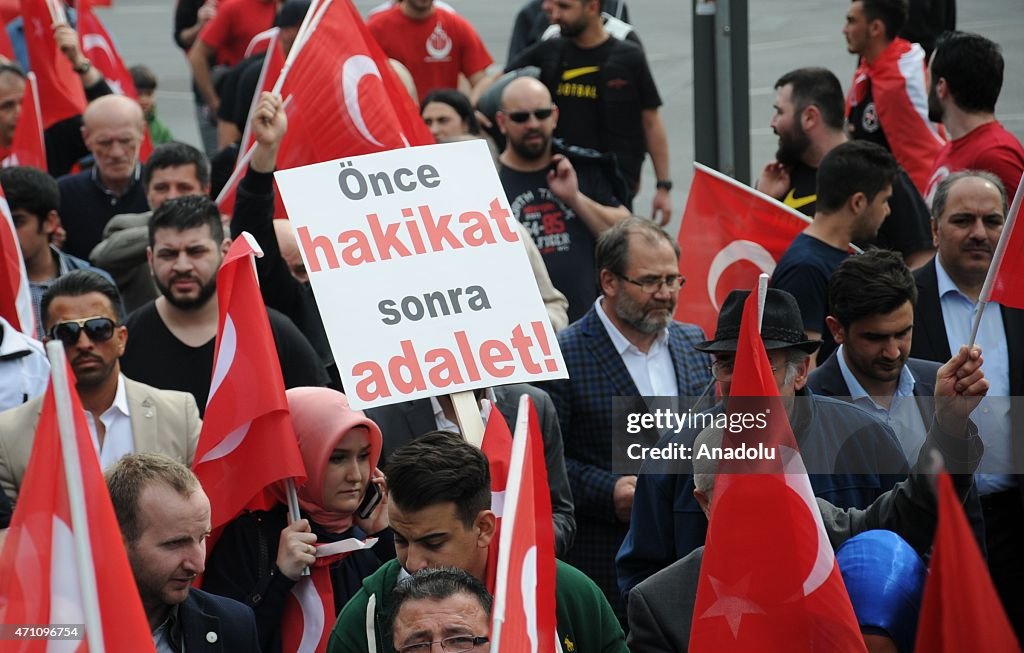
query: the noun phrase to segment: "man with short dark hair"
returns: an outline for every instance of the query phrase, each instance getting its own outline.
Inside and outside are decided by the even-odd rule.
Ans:
[[[1016,398],[1024,395],[1024,310],[989,302],[984,310],[975,341],[985,352],[985,373],[992,387],[988,396],[972,416],[986,444],[987,454],[980,467],[977,482],[985,519],[987,559],[994,583],[1019,639],[1024,642],[1024,557],[1024,485],[1020,472],[1024,467],[1024,446],[1019,435],[1024,425],[1024,413]],[[1007,196],[998,177],[990,173],[969,170],[952,173],[936,186],[933,203],[933,232],[938,251],[933,260],[914,273],[919,296],[915,314],[915,331],[910,355],[937,361],[971,339],[971,330],[978,308],[978,299],[1007,215]],[[1007,252],[1007,256],[1021,256],[1020,252]]]
[[[553,104],[549,91],[541,82],[530,77],[519,77],[503,88],[500,111],[495,116],[500,129],[506,137],[507,146],[500,156],[499,176],[515,217],[527,228],[541,253],[553,284],[568,300],[569,323],[574,322],[585,314],[598,295],[595,279],[597,271],[593,258],[594,244],[602,232],[630,214],[609,189],[597,164],[578,161],[576,167],[563,153],[556,154],[553,148],[552,136],[559,119],[558,107]]]
[[[799,307],[791,294],[769,287],[765,300],[761,337],[807,469],[829,469],[834,473],[814,474],[809,479],[814,494],[841,508],[864,508],[906,476],[908,467],[899,443],[891,429],[875,417],[850,404],[810,393],[806,387],[811,355],[821,343],[804,335]],[[644,463],[637,480],[629,531],[616,558],[619,587],[624,595],[639,582],[685,556],[704,543],[708,522],[694,496],[694,479],[678,462],[651,461]],[[724,401],[730,397],[744,301],[751,291],[734,289],[725,300],[718,320],[714,339],[696,344],[696,350],[713,354],[712,371]],[[657,444],[657,448],[682,445],[691,448],[702,426],[698,425],[667,433]],[[721,402],[706,413],[720,416],[726,409]]]
[[[150,211],[115,215],[103,229],[103,240],[92,249],[89,259],[96,265],[111,273],[115,278],[129,313],[159,295],[146,261],[146,248],[148,244],[148,223],[153,211],[165,201],[187,195],[207,195],[210,189],[210,164],[205,155],[193,146],[183,143],[171,142],[156,147],[142,169],[142,179]]]
[[[833,271],[848,255],[849,244],[854,241],[874,238],[890,211],[888,203],[898,168],[892,156],[880,146],[864,141],[852,141],[835,147],[823,158],[817,176],[817,206],[814,220],[793,241],[780,259],[771,277],[771,286],[793,294],[800,306],[804,322],[804,331],[810,340],[824,339],[817,356],[822,362],[834,350],[834,343],[824,326],[827,313],[827,285]]]
[[[849,52],[859,57],[859,66],[854,75],[847,99],[847,119],[851,137],[855,139],[865,139],[889,149],[910,176],[919,192],[924,194],[936,155],[945,143],[941,127],[927,121],[926,64],[922,48],[897,36],[907,20],[908,10],[907,0],[852,0],[843,31]]]
[[[121,95],[106,95],[90,102],[82,116],[82,138],[95,160],[94,168],[58,178],[61,197],[60,211],[62,223],[68,235],[63,248],[69,253],[85,259],[102,237],[103,229],[112,216],[122,213],[145,211],[148,207],[143,185],[140,181],[139,153],[144,138],[145,122],[143,111],[135,100]]]
[[[535,65],[541,68],[541,80],[547,87],[564,116],[556,135],[572,145],[614,153],[632,197],[638,192],[642,167],[646,154],[650,155],[657,181],[651,217],[661,225],[667,224],[672,214],[668,140],[659,110],[662,103],[643,50],[635,43],[611,37],[603,25],[600,0],[552,0],[547,6],[550,21],[560,27],[561,36],[537,43],[507,63],[506,71]]]
[[[51,243],[62,222],[58,210],[60,203],[60,193],[58,183],[46,172],[30,167],[15,166],[0,169],[0,185],[3,189],[17,233],[20,247],[28,276],[36,323],[36,338],[42,340],[44,316],[40,308],[43,293],[61,276],[77,269],[91,270],[112,281],[105,271],[98,269],[81,259],[66,253]]]
[[[363,586],[339,614],[328,645],[328,653],[364,653],[369,650],[385,653],[394,653],[393,642],[380,628],[386,616],[394,611],[395,588],[404,576],[435,567],[455,567],[465,570],[481,582],[485,578],[491,541],[495,534],[495,514],[491,509],[491,484],[488,460],[481,451],[454,433],[438,431],[423,436],[399,448],[391,457],[387,466],[389,496],[388,511],[391,529],[394,534],[397,557],[363,580]],[[602,593],[590,578],[562,561],[556,561],[556,577],[540,582],[555,582],[555,594],[558,638],[566,651],[595,651],[603,653],[626,653],[623,633]]]
[[[393,605],[390,617],[390,629],[395,650],[402,653],[408,649],[419,651],[423,648],[432,648],[434,643],[440,643],[443,650],[452,652],[486,650],[481,648],[489,643],[490,621],[493,599],[481,582],[467,572],[456,567],[421,569],[396,585],[392,597]]]
[[[163,453],[185,464],[191,464],[201,428],[198,409],[192,397],[184,393],[162,390],[134,381],[122,374],[119,360],[124,351],[129,330],[121,323],[117,290],[110,281],[90,271],[78,270],[61,277],[47,291],[42,300],[42,316],[48,337],[62,342],[75,377],[76,389],[83,405],[101,466],[107,467],[126,454],[136,452]],[[43,400],[42,396],[0,415],[0,487],[14,503],[28,463]]]
[[[581,319],[557,335],[570,378],[537,384],[549,393],[558,412],[565,449],[566,465],[576,508],[576,541],[566,560],[595,580],[624,622],[625,608],[617,588],[613,560],[628,530],[636,476],[614,472],[610,453],[613,449],[613,398],[624,397],[631,402],[643,403],[643,397],[680,397],[684,403],[704,394],[710,385],[709,358],[694,348],[705,337],[699,326],[673,321],[677,295],[685,280],[678,274],[678,244],[654,223],[644,218],[628,217],[603,233],[597,243],[596,256],[601,295]]]
[[[935,159],[926,197],[931,198],[938,183],[949,174],[961,170],[981,170],[991,172],[1000,178],[1009,197],[1014,197],[1024,169],[1024,148],[1016,137],[999,123],[993,112],[1002,87],[1004,63],[999,45],[980,35],[955,31],[940,36],[929,64],[931,83],[928,99],[929,119],[944,123],[950,139]]]
[[[251,608],[235,600],[210,594],[192,587],[193,582],[205,569],[206,539],[210,532],[210,502],[194,474],[183,465],[162,455],[134,454],[123,458],[105,473],[105,478],[132,570],[157,651],[259,651],[255,618]]]
[[[829,69],[809,67],[790,71],[775,81],[776,97],[771,126],[778,139],[776,158],[765,165],[755,185],[758,190],[813,218],[816,211],[816,186],[818,169],[824,156],[835,147],[848,141],[844,127],[844,99],[840,82]],[[876,238],[857,242],[860,247],[871,245],[901,251],[908,266],[914,268],[924,264],[934,253],[931,239],[929,210],[906,172],[901,167],[893,185],[893,194],[889,202],[892,211],[880,228]]]
[[[190,195],[166,201],[154,212],[149,224],[149,246],[147,253],[154,280],[162,295],[139,308],[128,317],[126,324],[135,335],[124,353],[123,364],[127,374],[158,387],[189,391],[204,412],[210,389],[219,317],[216,286],[217,273],[231,240],[226,239],[217,206],[206,196]],[[267,312],[281,366],[285,387],[325,386],[329,379],[313,348],[291,321],[269,307]]]

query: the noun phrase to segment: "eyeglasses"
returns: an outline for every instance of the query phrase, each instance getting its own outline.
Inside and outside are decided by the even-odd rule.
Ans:
[[[408,645],[397,649],[397,653],[429,653],[435,643],[440,644],[443,650],[449,653],[456,653],[468,651],[478,646],[489,642],[489,637],[483,636],[460,635],[446,638],[437,641],[423,642]]]
[[[625,275],[616,273],[620,278],[641,288],[644,293],[653,294],[659,291],[663,285],[671,292],[678,291],[686,281],[685,277],[678,275],[668,275],[664,277],[647,277],[637,280]]]
[[[519,111],[506,113],[507,117],[512,121],[516,123],[524,123],[528,121],[531,115],[541,121],[548,119],[553,114],[553,107],[538,109],[532,111]]]
[[[732,378],[735,360],[733,358],[729,360],[716,360],[709,368],[713,377],[719,381],[726,381]],[[777,367],[772,365],[771,369],[773,373],[777,372]]]
[[[66,346],[72,346],[78,342],[81,332],[84,330],[88,338],[95,343],[105,342],[112,338],[116,325],[114,321],[106,317],[97,316],[62,322],[51,327],[48,334],[50,338],[59,340]]]

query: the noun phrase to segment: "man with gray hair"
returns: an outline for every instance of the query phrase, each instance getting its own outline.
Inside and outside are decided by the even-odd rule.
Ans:
[[[766,296],[761,334],[778,388],[807,468],[827,472],[810,475],[810,483],[814,494],[842,508],[864,508],[907,476],[908,467],[901,446],[892,429],[872,414],[850,404],[811,393],[806,387],[812,354],[821,342],[805,338],[800,310],[793,295],[770,287]],[[630,527],[617,557],[618,586],[624,594],[641,581],[691,552],[705,542],[707,522],[694,494],[694,478],[676,462],[645,463],[637,478]],[[750,291],[736,289],[726,298],[719,316],[714,339],[697,344],[696,349],[714,355],[711,370],[724,400],[730,396],[743,304]],[[667,433],[656,447],[691,446],[704,423],[691,428]],[[720,403],[709,412],[719,416],[726,408]]]
[[[105,473],[105,478],[132,570],[158,653],[177,651],[259,651],[254,613],[249,607],[234,600],[210,594],[192,587],[192,583],[205,570],[206,538],[210,532],[210,501],[191,470],[168,457],[156,454],[131,454],[121,459]]]
[[[490,622],[493,600],[482,583],[465,570],[453,567],[424,568],[401,582],[392,593],[391,629],[394,648],[398,653],[429,653],[435,643],[439,643],[445,652],[485,651],[489,640]]]
[[[1012,437],[1024,427],[1024,410],[1010,398],[1024,396],[1024,311],[990,302],[984,310],[975,342],[986,351],[986,376],[992,385],[988,396],[973,416],[989,451],[976,478],[986,525],[987,558],[991,575],[1019,639],[1024,640],[1024,511],[1024,486],[1019,475],[1024,468],[1024,445],[1019,437]],[[932,210],[932,232],[938,250],[934,259],[914,273],[919,297],[914,315],[915,331],[910,356],[936,361],[944,360],[960,344],[969,342],[979,296],[1007,215],[1007,196],[1000,180],[992,173],[968,170],[953,173],[941,181],[935,189]],[[1020,252],[1007,252],[1008,256],[1020,256]]]
[[[867,530],[882,529],[895,531],[923,556],[931,548],[937,513],[935,495],[928,477],[934,452],[940,453],[947,468],[955,472],[952,478],[960,499],[969,501],[974,497],[972,476],[984,447],[968,417],[989,387],[981,369],[981,349],[964,347],[938,371],[936,381],[936,415],[920,456],[909,477],[881,495],[864,509],[843,509],[819,497],[817,503],[831,546],[835,549],[852,537]],[[687,651],[704,547],[700,546],[681,559],[639,583],[629,593],[629,648],[635,653],[678,653]],[[709,520],[718,464],[716,459],[696,457],[693,462],[694,479],[693,496]],[[709,426],[694,441],[694,450],[722,448],[723,429]]]

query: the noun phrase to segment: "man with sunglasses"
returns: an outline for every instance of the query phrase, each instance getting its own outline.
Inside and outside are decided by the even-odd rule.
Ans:
[[[604,183],[603,173],[594,165],[580,164],[577,169],[565,156],[552,152],[552,136],[558,122],[558,111],[547,88],[533,77],[519,77],[503,88],[500,111],[495,115],[499,128],[506,138],[506,149],[501,154],[499,176],[515,216],[530,232],[541,253],[553,284],[569,301],[569,322],[574,322],[585,314],[598,295],[594,257],[594,243],[601,233],[630,214]]]
[[[577,529],[574,547],[564,559],[595,580],[624,622],[625,609],[616,584],[614,557],[629,527],[636,476],[622,473],[612,460],[614,427],[613,398],[625,398],[625,403],[645,405],[645,397],[699,398],[710,387],[709,357],[694,348],[705,337],[699,327],[674,321],[677,293],[684,280],[678,275],[678,246],[662,229],[646,218],[628,217],[603,233],[597,243],[596,256],[601,294],[584,317],[557,335],[570,378],[539,384],[551,396],[558,413],[563,436],[565,460],[576,508]],[[685,412],[689,406],[680,405],[678,410]]]
[[[101,465],[104,469],[129,453],[162,453],[186,465],[191,465],[201,425],[195,400],[187,393],[161,390],[131,380],[121,374],[119,361],[128,338],[128,330],[119,320],[120,299],[114,285],[94,272],[78,270],[60,277],[42,297],[42,315],[48,338],[61,341],[64,345]],[[42,404],[42,396],[0,415],[0,486],[13,504],[27,467]]]

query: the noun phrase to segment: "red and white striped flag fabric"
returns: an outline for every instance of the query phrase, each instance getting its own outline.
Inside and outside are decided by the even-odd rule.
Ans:
[[[535,410],[525,394],[520,400],[516,431],[513,441],[500,542],[492,633],[492,652],[555,653],[557,645],[555,586],[556,569],[552,512],[541,431]]]
[[[217,275],[219,321],[210,393],[193,465],[193,469],[210,498],[213,530],[224,525],[246,508],[265,509],[274,504],[264,490],[273,483],[292,477],[300,486],[307,476],[290,419],[278,354],[257,280],[253,256],[262,256],[262,251],[250,234],[244,232],[233,243]]]
[[[36,337],[33,307],[27,272],[12,216],[1,187],[0,189],[0,264],[0,315],[21,332],[30,337]]]
[[[491,507],[496,516],[496,530],[490,544],[485,584],[489,592],[494,593],[499,552],[499,545],[506,490],[512,453],[512,436],[504,417],[496,407],[492,405],[481,444],[481,449],[488,459],[491,482],[492,498]]]
[[[71,641],[41,638],[13,638],[7,629],[2,648],[6,653],[47,653],[58,650],[84,653],[90,650],[88,639],[95,640],[101,633],[88,632],[89,614],[98,612],[104,650],[110,653],[155,653],[155,648],[98,459],[76,391],[67,380],[73,374],[62,355],[53,365],[64,369],[61,397],[69,397],[73,422],[73,445],[77,453],[78,467],[69,466],[70,473],[79,475],[86,527],[75,524],[72,517],[75,492],[70,490],[58,422],[58,402],[55,383],[60,375],[54,373],[44,400],[29,462],[9,530],[0,553],[0,624],[66,625],[78,631]],[[85,537],[92,560],[83,570],[76,545],[76,528],[88,528]],[[95,579],[87,579],[81,574],[90,573]]]

